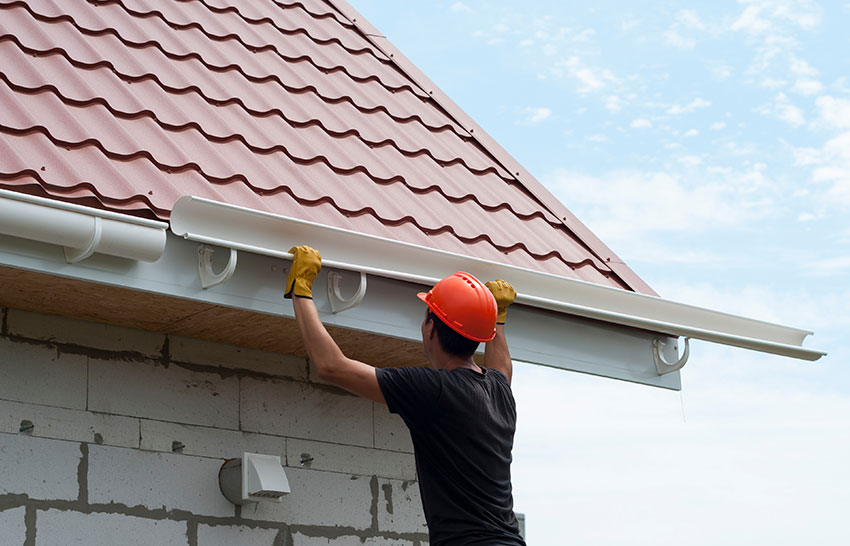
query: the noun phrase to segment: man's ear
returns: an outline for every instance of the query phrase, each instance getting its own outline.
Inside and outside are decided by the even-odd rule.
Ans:
[[[427,338],[432,339],[436,333],[435,323],[433,319],[428,319],[425,323],[425,333]]]

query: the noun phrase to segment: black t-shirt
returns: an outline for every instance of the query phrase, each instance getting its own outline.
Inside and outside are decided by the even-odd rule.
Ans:
[[[400,415],[409,428],[413,444],[422,500],[432,546],[462,546],[473,545],[526,546],[520,537],[513,507],[510,468],[516,419],[515,404],[507,378],[496,370],[487,370],[482,374],[470,369],[460,368],[449,371],[422,367],[377,369],[377,379],[390,411]]]

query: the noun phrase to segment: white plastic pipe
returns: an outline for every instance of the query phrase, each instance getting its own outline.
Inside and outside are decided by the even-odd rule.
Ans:
[[[95,252],[135,260],[152,262],[158,260],[165,248],[167,223],[66,203],[0,189],[0,233],[7,235],[61,246],[65,248],[67,261],[80,261]]]

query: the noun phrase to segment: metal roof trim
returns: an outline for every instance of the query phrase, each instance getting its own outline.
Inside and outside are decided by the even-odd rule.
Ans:
[[[485,279],[506,278],[518,291],[517,303],[651,331],[688,337],[807,360],[816,360],[826,353],[802,347],[803,340],[813,332],[665,300],[660,298],[421,246],[192,196],[182,196],[174,205],[171,217],[171,228],[174,233],[187,239],[282,258],[292,258],[287,249],[294,245],[307,244],[325,253],[324,263],[330,267],[351,270],[429,286],[451,272],[463,270]]]

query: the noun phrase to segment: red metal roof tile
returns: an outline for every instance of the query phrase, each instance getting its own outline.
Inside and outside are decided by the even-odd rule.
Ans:
[[[634,289],[511,173],[372,41],[328,2],[189,0],[165,3],[142,0],[112,0],[60,5],[51,0],[0,0],[0,157],[0,186],[137,214],[166,218],[178,196],[190,194],[598,283]]]

